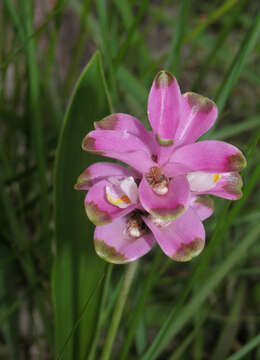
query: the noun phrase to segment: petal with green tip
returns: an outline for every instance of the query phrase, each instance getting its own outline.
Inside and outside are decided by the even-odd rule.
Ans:
[[[230,172],[232,173],[225,173],[221,174],[219,181],[217,182],[215,187],[207,191],[204,191],[203,193],[217,196],[223,198],[231,200],[237,200],[241,198],[243,194],[242,191],[243,182],[241,177],[238,173],[234,172]]]
[[[159,245],[166,255],[176,261],[188,261],[199,254],[203,250],[205,242],[205,231],[202,223],[199,217],[193,209],[189,208],[185,213],[175,220],[174,220],[167,226],[158,226],[154,220],[150,217],[144,218],[145,223],[152,231]]]
[[[242,170],[246,165],[246,160],[241,151],[232,145],[222,141],[209,140],[207,141],[201,141],[196,143],[183,146],[174,151],[167,165],[168,169],[171,165],[174,169],[174,163],[183,165],[183,168],[190,168],[189,172],[198,171],[203,171],[211,173],[220,173],[238,171]]]
[[[141,172],[147,171],[150,167],[156,165],[152,159],[152,153],[149,144],[144,143],[140,138],[132,134],[126,130],[121,130],[117,131],[111,130],[96,130],[89,133],[83,140],[82,146],[84,150],[100,154],[104,156],[116,159],[126,163],[138,171]]]
[[[131,204],[126,208],[123,209],[113,205],[107,200],[106,193],[106,186],[112,185],[106,180],[102,180],[96,184],[91,188],[86,196],[85,201],[85,207],[88,218],[89,217],[90,221],[99,226],[107,224],[112,222],[116,218],[127,214],[134,210],[136,204]]]
[[[87,169],[86,168],[83,172],[78,178],[74,189],[81,190],[89,190],[91,186],[102,180],[112,177],[120,179],[126,177],[132,176],[133,177],[138,177],[138,174],[130,169],[115,163],[105,162],[101,162],[90,165]]]
[[[176,139],[183,144],[188,143],[192,143],[196,141],[202,135],[209,130],[216,120],[218,112],[216,104],[211,100],[201,95],[192,92],[188,92],[182,96],[182,105],[181,120],[178,127],[176,134]]]
[[[167,142],[162,145],[166,145],[169,141],[169,140],[174,138],[179,122],[180,118],[181,106],[181,94],[179,86],[177,81],[174,76],[170,73],[166,71],[160,71],[156,76],[153,82],[152,87],[149,94],[148,103],[148,117],[151,125],[154,132],[157,136],[157,139],[161,139],[159,143],[165,141]]]
[[[214,210],[214,202],[209,196],[205,195],[199,195],[195,196],[192,196],[191,199],[190,206],[194,209],[196,213],[202,221],[207,219],[208,218],[213,214]]]
[[[126,230],[127,226],[128,217],[124,216],[119,218],[115,220],[110,224],[102,226],[97,226],[95,230],[94,237],[94,244],[97,254],[102,258],[107,261],[111,263],[120,264],[127,263],[135,260],[139,258],[144,255],[151,250],[155,243],[155,239],[151,232],[147,233],[141,237],[135,238],[129,235]]]
[[[151,131],[146,130],[144,124],[136,118],[130,115],[123,113],[116,113],[108,116],[101,120],[94,123],[95,129],[98,130],[108,130],[123,131],[125,130],[141,139],[144,143],[148,145],[150,149],[154,152],[155,146],[154,139]]]
[[[187,205],[190,192],[188,182],[185,176],[177,176],[170,180],[168,187],[168,192],[164,195],[159,195],[155,193],[151,186],[144,177],[141,182],[139,186],[139,195],[140,201],[145,210],[154,216],[155,216],[164,220],[170,220],[175,219],[181,215],[184,212]]]

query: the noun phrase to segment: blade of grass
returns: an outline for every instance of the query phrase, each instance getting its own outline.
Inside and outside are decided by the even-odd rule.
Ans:
[[[124,66],[120,66],[116,75],[121,87],[125,92],[129,92],[144,108],[146,107],[147,95],[148,95],[147,91],[134,75],[125,67]]]
[[[96,332],[94,336],[89,354],[88,359],[89,360],[95,360],[96,358],[96,353],[98,342],[100,335],[102,327],[102,315],[103,315],[107,300],[109,285],[110,287],[111,276],[114,264],[109,264],[107,269],[105,281],[102,293],[102,297],[100,305],[99,316],[98,318]]]
[[[252,350],[257,346],[260,344],[260,334],[259,334],[251,340],[238,351],[234,354],[226,359],[229,360],[237,360],[245,358],[245,355],[249,354],[251,350]]]
[[[115,307],[111,321],[111,324],[108,330],[108,333],[104,344],[103,349],[101,356],[101,360],[110,360],[113,345],[119,325],[122,315],[125,303],[126,303],[127,297],[137,269],[138,261],[134,261],[127,266],[122,286]]]
[[[41,116],[39,96],[40,96],[39,87],[39,76],[38,67],[36,62],[35,43],[32,38],[26,45],[26,50],[29,78],[29,86],[30,108],[32,132],[32,136],[36,157],[36,161],[38,169],[38,180],[41,190],[41,195],[40,199],[42,215],[41,219],[42,231],[42,239],[48,239],[49,228],[49,214],[50,216],[48,198],[48,186],[46,176],[47,172],[46,167],[44,143],[44,136]],[[25,21],[25,31],[27,35],[33,32],[33,20],[31,0],[25,0],[23,5]]]
[[[109,81],[111,92],[112,101],[116,106],[117,98],[117,87],[115,77],[115,72],[114,65],[112,60],[111,45],[111,33],[109,30],[109,26],[108,22],[110,7],[107,6],[107,0],[96,0],[96,6],[97,10],[101,36],[102,36],[102,46],[104,58],[109,70]]]
[[[251,27],[245,37],[229,69],[219,88],[215,97],[215,100],[220,113],[225,105],[229,95],[231,91],[237,82],[241,73],[243,67],[260,34],[260,9],[256,15],[252,23]]]
[[[136,30],[144,15],[147,10],[147,8],[149,5],[149,0],[144,0],[139,7],[138,11],[133,21],[133,22],[128,31],[126,37],[121,46],[119,49],[118,54],[115,60],[114,61],[114,69],[117,70],[125,56],[126,56],[130,43],[132,39],[135,34]]]
[[[242,133],[258,128],[260,121],[260,115],[257,115],[245,121],[237,124],[233,124],[229,126],[227,126],[222,129],[216,130],[214,133],[214,138],[219,139],[217,140],[222,140],[233,137]]]
[[[88,35],[88,30],[86,20],[86,18],[89,12],[91,4],[91,0],[84,0],[79,17],[80,19],[80,24],[79,35],[76,40],[76,42],[74,45],[74,49],[73,51],[74,55],[71,60],[70,66],[68,72],[65,82],[64,89],[65,87],[65,93],[67,93],[70,89],[75,78],[75,76],[77,72],[79,63],[85,47],[86,42]]]
[[[8,311],[10,306],[10,302],[13,302],[16,296],[16,284],[12,281],[10,281],[10,278],[14,278],[15,273],[15,269],[14,262],[8,264],[4,269],[0,269],[0,295],[1,299],[4,298],[0,304],[0,317],[3,318]],[[12,313],[9,312],[8,317],[8,322],[2,323],[1,321],[1,327],[4,337],[9,349],[10,356],[10,360],[17,360],[19,355],[20,342],[19,335],[18,315],[17,311],[12,311]],[[10,251],[5,246],[1,246],[1,256],[6,257],[10,256]],[[8,297],[5,295],[8,294]]]
[[[27,45],[28,47],[28,42],[33,39],[38,35],[42,33],[46,28],[48,24],[53,18],[53,16],[60,12],[61,11],[68,0],[61,0],[60,2],[56,3],[56,4],[49,13],[44,21],[37,29],[26,36],[24,41],[17,49],[7,56],[7,60],[1,64],[0,65],[0,70],[6,69],[9,65],[16,57],[16,56],[24,50]]]
[[[74,191],[74,185],[80,173],[89,165],[98,160],[97,156],[85,153],[81,149],[82,138],[93,128],[93,122],[101,119],[111,112],[110,102],[103,73],[100,54],[96,53],[84,69],[76,85],[66,112],[62,131],[60,136],[56,159],[54,189],[56,253],[53,275],[53,289],[56,331],[56,346],[57,352],[61,349],[68,336],[69,332],[81,312],[86,300],[96,286],[101,274],[104,270],[105,264],[95,253],[93,245],[93,226],[86,216],[84,208],[84,192]],[[87,355],[95,329],[101,297],[101,291],[97,291],[88,307],[87,316],[82,319],[77,330],[66,347],[63,359],[84,359]]]
[[[133,310],[133,316],[128,327],[128,331],[127,334],[122,351],[122,356],[121,354],[120,360],[125,360],[128,358],[130,347],[132,343],[140,317],[140,316],[144,310],[145,304],[150,292],[153,285],[158,278],[158,267],[160,263],[161,259],[161,252],[157,251],[152,264],[149,274],[146,279],[142,286],[142,290],[139,298],[136,305]]]
[[[232,304],[231,310],[226,323],[223,327],[221,333],[217,342],[215,350],[212,353],[212,360],[226,359],[228,354],[229,354],[231,349],[234,344],[235,337],[237,333],[241,320],[240,316],[244,301],[245,294],[246,294],[245,284],[243,281],[235,295],[234,304]]]
[[[248,249],[251,246],[258,240],[260,233],[260,227],[259,225],[255,227],[237,244],[232,253],[219,265],[213,275],[207,278],[207,280],[197,293],[188,304],[185,305],[185,312],[180,313],[175,319],[174,323],[171,324],[170,331],[166,331],[161,339],[160,343],[154,342],[148,350],[140,360],[152,360],[156,358],[160,353],[164,347],[175,334],[189,321],[191,317],[203,303],[209,295],[218,285],[221,281],[229,272],[232,268],[240,259],[241,255],[245,253]]]
[[[198,323],[196,328],[188,335],[178,347],[177,349],[168,360],[174,360],[183,359],[182,357],[189,346],[192,342],[196,336],[197,332],[201,327],[207,316],[207,313],[204,312],[201,317]]]
[[[165,67],[171,71],[177,76],[178,75],[180,58],[181,56],[181,48],[183,43],[185,31],[187,24],[188,17],[190,4],[190,0],[183,0],[181,3],[179,13],[178,12],[176,27],[173,32],[172,37],[169,53],[168,57],[166,61]]]
[[[147,345],[147,328],[146,326],[144,314],[141,314],[139,320],[137,328],[136,327],[135,342],[137,355],[140,356],[144,351]]]
[[[213,10],[206,19],[206,20],[201,23],[184,38],[184,43],[189,42],[195,38],[197,38],[206,28],[208,26],[216,21],[220,18],[226,13],[231,10],[234,6],[239,0],[227,0],[218,8]]]
[[[104,273],[102,273],[100,278],[92,292],[87,299],[78,318],[75,323],[68,336],[63,345],[56,358],[56,360],[60,360],[62,359],[65,352],[66,351],[67,351],[66,347],[67,347],[69,343],[76,331],[79,326],[81,321],[82,321],[88,307],[93,298],[93,297],[101,284],[104,277]]]
[[[14,26],[17,30],[18,35],[21,42],[23,42],[25,37],[25,33],[21,22],[18,13],[10,0],[4,0],[5,2],[6,7],[10,15],[10,17]]]
[[[196,90],[200,85],[204,78],[207,73],[208,67],[213,63],[216,58],[218,53],[224,45],[225,41],[233,28],[234,25],[238,20],[245,5],[247,1],[248,0],[244,0],[239,2],[238,6],[235,6],[232,14],[230,15],[229,20],[225,26],[224,26],[222,31],[219,34],[211,50],[203,63],[200,67],[200,71],[192,87],[193,91],[197,91]]]

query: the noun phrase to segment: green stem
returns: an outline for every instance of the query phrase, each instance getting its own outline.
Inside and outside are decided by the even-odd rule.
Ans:
[[[127,267],[122,286],[114,311],[112,318],[111,324],[109,328],[107,337],[106,338],[102,354],[101,356],[101,360],[109,360],[115,338],[122,314],[132,282],[137,268],[138,262],[134,261]]]
[[[107,270],[106,278],[105,279],[103,291],[101,301],[99,313],[99,316],[97,322],[96,332],[93,339],[90,351],[88,356],[88,360],[94,360],[96,356],[96,352],[99,338],[101,330],[102,330],[102,321],[103,317],[102,317],[104,309],[105,309],[107,297],[111,279],[111,276],[113,268],[113,264],[109,264]]]

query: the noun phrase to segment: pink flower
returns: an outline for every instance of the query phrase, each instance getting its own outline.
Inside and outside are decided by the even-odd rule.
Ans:
[[[110,115],[95,124],[95,129],[84,138],[82,145],[84,150],[119,160],[132,168],[126,168],[118,164],[104,162],[92,165],[81,174],[75,187],[81,190],[89,190],[85,200],[86,211],[89,218],[96,226],[94,237],[95,248],[98,254],[109,262],[123,263],[135,260],[149,251],[156,241],[168,257],[178,261],[188,261],[202,251],[205,241],[205,233],[202,221],[213,213],[213,201],[206,195],[210,194],[228,199],[235,200],[241,197],[242,180],[238,172],[246,166],[246,161],[242,153],[235,147],[225,142],[215,140],[194,142],[213,125],[217,117],[217,108],[214,102],[198,94],[189,92],[182,95],[177,81],[170,72],[160,71],[155,78],[148,99],[148,117],[153,131],[147,131],[142,123],[132,116],[120,113]]]

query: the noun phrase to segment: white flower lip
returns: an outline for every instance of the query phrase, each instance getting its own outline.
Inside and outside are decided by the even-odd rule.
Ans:
[[[136,204],[138,201],[138,189],[133,177],[130,176],[122,180],[119,180],[115,178],[110,178],[109,180],[111,184],[111,186],[107,185],[106,188],[106,197],[109,202],[113,205],[123,209],[127,207],[132,204]]]

